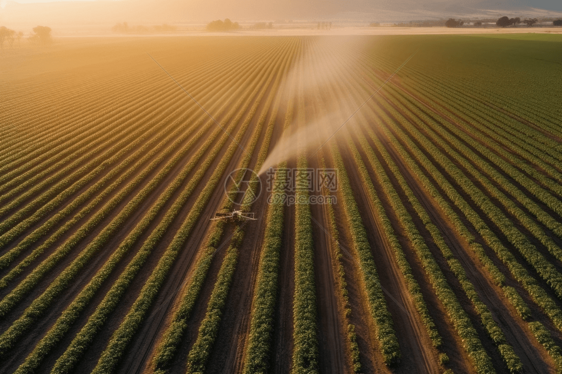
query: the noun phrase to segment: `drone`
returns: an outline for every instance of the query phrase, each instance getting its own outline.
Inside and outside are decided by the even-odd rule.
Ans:
[[[249,221],[253,221],[257,220],[253,212],[243,212],[240,210],[234,210],[231,212],[217,212],[213,218],[211,218],[211,221],[219,221],[234,222]]]

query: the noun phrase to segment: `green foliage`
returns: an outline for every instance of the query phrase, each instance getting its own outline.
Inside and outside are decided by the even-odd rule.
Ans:
[[[464,347],[471,358],[479,373],[493,372],[493,366],[491,360],[484,349],[469,318],[448,284],[444,275],[413,222],[411,217],[408,213],[378,160],[364,138],[360,136],[360,142],[370,162],[373,169],[377,171],[376,175],[384,189],[407,235],[415,250],[428,278],[433,286],[435,293],[445,308],[463,342]],[[432,337],[432,330],[429,329],[430,337]],[[422,320],[428,325],[422,314]],[[434,322],[429,320],[432,325]],[[375,142],[380,145],[376,139]]]
[[[558,372],[562,372],[562,349],[555,343],[547,329],[539,322],[530,322],[528,325],[539,343],[545,348],[554,361]]]
[[[277,302],[280,250],[282,242],[283,228],[284,205],[278,203],[274,196],[279,196],[284,192],[281,188],[284,184],[286,176],[282,174],[275,174],[274,189],[272,193],[274,203],[269,205],[266,221],[266,226],[258,270],[252,305],[253,307],[248,340],[245,357],[243,372],[247,374],[266,372],[271,361],[271,347],[274,330],[274,318]],[[284,131],[287,129],[293,118],[294,99],[290,99],[288,103],[285,116]],[[260,158],[258,164],[262,165],[266,155],[264,153],[264,159]],[[286,167],[286,163],[282,163],[279,168]]]
[[[29,235],[15,247],[0,257],[0,267],[6,267],[24,251],[47,234],[85,202],[102,189],[103,192],[59,228],[37,249],[0,281],[0,287],[4,287],[37,257],[73,227],[116,189],[125,182],[132,172],[131,169],[103,191],[107,183],[134,160],[130,158],[123,160],[131,151],[145,142],[146,144],[135,155],[140,155],[149,150],[151,145],[160,139],[160,135],[149,140],[149,130],[160,131],[165,135],[169,134],[179,123],[198,114],[199,107],[194,106],[178,117],[171,114],[181,106],[181,100],[169,97],[171,106],[167,109],[147,107],[155,117],[149,117],[141,127],[138,122],[147,118],[148,113],[144,112],[131,118],[121,127],[136,126],[138,130],[132,132],[129,140],[137,138],[130,146],[122,147],[122,141],[107,150],[108,154],[115,154],[103,162],[99,161],[108,155],[97,157],[95,162],[89,164],[87,155],[70,164],[54,177],[47,180],[49,182],[54,181],[58,175],[66,175],[70,173],[73,165],[78,165],[82,162],[87,164],[78,170],[83,171],[96,166],[92,171],[37,211],[30,217],[20,222],[17,214],[0,224],[0,230],[10,230],[0,237],[0,248],[5,247],[27,229],[57,208],[99,174],[112,166],[115,166],[106,176],[89,188],[69,204]],[[104,135],[100,138],[92,129],[76,136],[74,145],[68,148],[65,144],[53,148],[57,152],[53,158],[50,150],[38,154],[37,158],[55,162],[54,166],[38,172],[34,169],[28,170],[30,165],[24,164],[14,172],[26,172],[0,187],[1,192],[15,183],[20,182],[19,187],[2,196],[2,198],[8,197],[24,188],[30,183],[59,170],[69,162],[63,156],[79,150],[83,152],[89,148],[91,143],[96,144],[91,138],[107,139]],[[178,139],[163,150],[156,148],[152,149],[146,156],[157,156],[158,159],[151,163],[141,173],[145,177],[178,146],[183,143]],[[41,196],[32,204],[32,208],[41,205],[53,196],[48,193]],[[132,192],[143,178],[136,178],[124,187]],[[163,128],[154,124],[167,118],[174,120]],[[227,94],[207,94],[202,97],[218,100]],[[217,114],[225,110],[228,106],[213,104],[210,109],[217,109]],[[105,205],[102,216],[108,216],[115,205]],[[87,127],[103,132],[103,126],[99,126],[95,121]],[[182,138],[198,127],[201,123],[200,117]],[[134,110],[136,105],[123,110],[127,119],[129,110]],[[42,183],[36,185],[32,191],[40,191]],[[106,126],[112,120],[101,116],[106,120],[101,122]],[[179,135],[183,131],[180,126],[173,133]],[[196,140],[205,134],[201,131],[196,134]],[[196,94],[203,84],[195,86]],[[126,198],[127,194],[118,194],[117,197]],[[72,178],[79,178],[81,174],[73,174]],[[21,212],[24,217],[28,212],[24,209]],[[60,181],[64,184],[70,177]],[[87,141],[86,147],[80,142]],[[169,99],[166,94],[161,98]],[[183,156],[187,148],[181,152]],[[181,156],[173,160],[179,161]],[[5,177],[12,176],[8,172]],[[63,137],[61,141],[68,140]],[[56,187],[52,190],[59,191]],[[143,160],[149,159],[143,156]]]
[[[318,373],[318,351],[316,297],[316,293],[314,277],[314,251],[312,233],[312,225],[310,208],[309,204],[297,204],[295,218],[295,290],[293,304],[293,338],[294,344],[292,373],[298,374],[303,373]],[[303,169],[307,168],[306,160],[303,155],[298,161],[297,166]],[[299,195],[308,198],[308,191],[296,190],[296,198],[299,202]]]
[[[253,102],[244,122],[208,181],[182,225],[143,288],[139,296],[120,326],[115,332],[93,371],[95,373],[104,373],[112,371],[127,347],[155,299],[158,289],[165,279],[179,251],[186,241],[205,206],[209,200],[215,188],[218,184],[246,131],[254,114],[258,109],[259,100],[255,100],[258,93],[260,100],[265,90],[259,85],[255,85],[248,95],[240,99],[246,102],[243,108],[248,107]],[[246,110],[240,110],[231,122],[229,128],[221,138],[222,142],[226,142],[232,129],[241,119]],[[258,76],[262,78],[267,77],[271,80],[271,72],[262,71]],[[217,318],[221,316],[216,313],[211,320],[218,323]],[[212,337],[213,328],[209,330],[210,337]],[[209,168],[210,161],[204,165]],[[216,148],[218,154],[220,147]]]
[[[361,175],[363,185],[366,186],[367,192],[372,204],[374,205],[376,216],[381,220],[385,235],[396,257],[396,261],[399,266],[401,271],[405,278],[408,289],[414,300],[418,312],[426,328],[433,345],[437,348],[441,346],[442,339],[428,310],[419,285],[413,275],[411,267],[406,258],[389,219],[376,192],[368,172],[354,143],[351,138],[347,135],[347,142]],[[393,206],[395,211],[402,220],[402,225],[405,225],[404,220],[410,220],[403,206],[398,204],[399,199],[383,169],[368,145],[362,142],[363,149],[366,153],[371,166],[375,171],[379,182],[383,187],[386,194],[395,205]],[[412,228],[412,223],[408,221],[407,231]]]
[[[244,373],[252,373],[267,372],[271,356],[271,347],[274,330],[274,319],[278,287],[279,259],[279,251],[281,247],[283,230],[283,212],[284,206],[280,204],[271,204],[268,211],[266,227],[253,300],[253,308],[244,366]],[[275,182],[283,182],[282,177],[277,174]],[[283,191],[276,190],[272,194],[279,194]]]
[[[225,222],[220,220],[212,229],[203,253],[195,269],[195,274],[188,286],[178,310],[174,313],[171,324],[165,332],[153,361],[154,369],[160,373],[166,373],[173,359],[187,326],[187,321],[194,307],[215,254],[224,230]],[[200,328],[197,340],[188,357],[188,371],[204,370],[212,346],[216,338],[231,281],[237,260],[238,250],[244,235],[244,230],[242,226],[237,226],[222,266],[208,306],[206,316]],[[266,158],[274,126],[274,119],[279,107],[279,99],[277,97],[258,156],[256,168],[260,168]],[[248,167],[261,134],[263,125],[266,119],[267,112],[263,110],[245,155],[239,164],[240,170]],[[225,196],[222,205],[226,211],[232,209],[233,201]],[[264,107],[269,108],[273,100],[273,95],[269,95]],[[274,87],[278,87],[280,82],[281,74],[277,74],[275,80]],[[251,208],[251,203],[243,201],[243,209],[247,210]],[[245,173],[241,172],[235,177],[238,183]],[[250,188],[256,193],[257,184],[250,184]],[[280,69],[287,65],[287,55]],[[231,186],[232,191],[237,190],[236,183]],[[245,194],[247,198],[254,194]]]
[[[48,44],[52,42],[52,39],[51,34],[52,30],[50,27],[44,26],[37,26],[33,28],[33,33],[30,39],[32,42],[40,44]]]
[[[521,372],[522,365],[492,313],[479,296],[479,290],[461,257],[447,246],[442,229],[437,227],[402,175],[405,166],[444,216],[479,269],[476,275],[488,277],[523,319],[533,336],[562,372],[562,351],[546,326],[532,318],[545,315],[562,331],[562,312],[545,287],[562,299],[562,247],[558,244],[562,234],[562,120],[559,79],[546,68],[556,63],[557,35],[521,36],[416,38],[425,48],[354,118],[377,129],[376,133],[366,128],[345,140],[352,154],[372,209],[434,347],[442,342],[403,250],[394,230],[399,227],[441,304],[478,372],[494,371],[466,311],[472,309],[511,373]],[[2,128],[0,158],[0,269],[6,269],[0,284],[6,295],[0,302],[0,317],[9,318],[31,294],[39,294],[0,336],[0,356],[5,359],[12,347],[42,319],[101,252],[116,239],[120,229],[134,218],[135,224],[88,282],[48,329],[16,372],[32,374],[74,328],[94,299],[105,296],[54,366],[53,372],[71,372],[106,323],[180,212],[200,186],[203,190],[102,355],[95,372],[112,372],[149,313],[174,262],[235,154],[238,142],[246,142],[245,132],[258,107],[263,107],[257,128],[239,165],[249,165],[256,142],[265,137],[255,168],[263,164],[274,128],[281,95],[273,97],[289,67],[304,50],[290,40],[274,51],[265,49],[260,61],[276,60],[275,68],[259,70],[251,57],[241,57],[236,66],[223,75],[214,74],[233,60],[217,62],[214,70],[204,73],[198,68],[180,78],[205,102],[216,102],[209,109],[235,137],[220,163],[215,161],[230,140],[211,124],[195,105],[183,110],[187,99],[174,90],[153,84],[130,90],[139,99],[132,105],[124,98],[111,103],[99,97],[79,114],[65,115],[63,124],[57,124],[59,110],[39,101],[39,112],[26,117],[27,125],[17,119],[21,112],[9,101],[1,119],[22,133]],[[244,373],[267,372],[272,361],[272,341],[278,289],[279,255],[283,232],[283,206],[273,205],[268,208],[264,240],[254,292],[249,334],[244,357]],[[360,284],[386,364],[399,361],[400,351],[367,236],[337,145],[330,147],[331,160],[340,170],[344,224],[349,225]],[[311,215],[308,205],[296,207],[293,372],[318,371],[318,344]],[[175,357],[224,232],[224,222],[215,224],[190,271],[189,280],[152,361],[156,372],[165,373]],[[225,257],[193,349],[188,356],[188,371],[204,371],[219,330],[244,231],[239,226]],[[357,99],[373,92],[365,76],[382,85],[379,71],[392,71],[414,39],[406,36],[378,40],[377,49],[362,51],[359,60],[326,90],[332,96],[339,89]],[[348,292],[334,210],[328,206],[333,241],[338,295],[344,302],[344,332],[355,373],[361,370],[355,325],[351,324]],[[238,27],[228,20],[212,23],[208,29],[223,31]],[[390,222],[381,200],[391,204],[398,222]],[[300,116],[311,101],[300,93],[297,103]],[[444,274],[462,287],[455,295]],[[456,296],[462,291],[471,304],[461,306]],[[419,220],[433,241],[430,252]],[[265,136],[260,131],[268,113],[271,118]],[[447,365],[448,356],[441,352],[437,358],[441,365]],[[533,314],[519,291],[533,303]],[[59,274],[50,274],[63,263],[66,268]],[[100,104],[109,107],[95,118]],[[37,34],[47,35],[50,30],[37,28]],[[208,185],[197,186],[211,173]],[[391,40],[389,54],[380,53]],[[222,208],[229,209],[232,203],[223,200]],[[301,153],[298,166],[307,166]],[[50,122],[41,121],[48,109]],[[135,214],[142,208],[145,215],[137,219]],[[109,290],[104,296],[98,294],[106,285]],[[294,103],[287,110],[290,123]],[[345,55],[336,62],[346,66]],[[155,94],[167,105],[152,100]],[[115,276],[115,284],[105,284]]]
[[[118,280],[85,326],[71,344],[71,346],[57,362],[55,366],[59,372],[65,372],[70,370],[102,327],[107,317],[114,309],[129,285],[157,243],[180,210],[220,151],[223,144],[228,140],[228,136],[223,134],[221,129],[216,129],[190,161],[174,182],[159,201],[104,266],[94,279],[63,314],[55,326],[32,353],[21,368],[22,372],[32,370],[54,345],[66,332],[99,288],[103,280],[107,278],[117,263],[154,218],[167,199],[180,187],[183,181],[194,167],[198,165],[200,159],[214,142],[217,136],[222,134],[221,140],[217,143],[199,170],[192,178],[172,207]],[[223,120],[227,121],[239,111],[230,126],[230,132],[234,129],[251,100],[250,89],[246,94],[238,99],[239,103],[246,102],[246,106],[232,108]],[[199,139],[200,134],[184,145],[183,152],[188,152],[192,145]],[[170,169],[165,167],[163,172],[151,182],[156,186]],[[154,292],[150,289],[144,296],[154,296]],[[37,316],[38,310],[30,310],[31,315]],[[161,266],[171,266],[170,259]],[[228,161],[227,156],[222,162],[223,168]],[[243,128],[238,135],[239,139],[244,133]],[[38,306],[45,308],[50,304],[46,303]],[[206,187],[208,196],[210,187]],[[159,281],[164,280],[160,274]],[[178,160],[184,153],[177,156]],[[215,184],[218,177],[215,175]],[[227,104],[222,104],[225,109]],[[53,292],[60,292],[55,289]]]
[[[222,32],[236,30],[240,29],[240,26],[237,21],[233,23],[230,19],[226,18],[224,21],[220,20],[216,20],[211,22],[207,25],[207,30],[209,31],[218,32]]]
[[[347,333],[347,337],[351,358],[353,371],[357,374],[361,372],[360,354],[355,327],[350,321],[350,316],[352,311],[349,301],[345,269],[343,265],[343,255],[339,241],[339,234],[337,225],[335,212],[332,204],[327,204],[327,207],[330,225],[330,231],[333,243],[334,251],[333,255],[335,259],[337,271],[337,284],[339,288],[340,297],[344,303],[344,316]],[[324,159],[322,159],[322,168],[327,168]]]
[[[50,349],[61,339],[88,304],[122,258],[137,241],[173,194],[182,184],[207,150],[204,146],[192,160],[149,212],[108,260],[101,269],[56,322],[55,325],[19,369],[20,373],[27,372],[33,369]],[[126,289],[147,259],[158,240],[166,231],[161,229],[171,224],[173,218],[179,211],[192,192],[206,169],[204,167],[183,192],[168,212],[159,226],[160,230],[156,230],[149,238],[104,299],[92,317],[71,344],[71,349],[64,353],[54,366],[58,372],[65,372],[74,365],[89,342],[95,335],[105,320],[108,313],[112,311],[121,298]],[[11,340],[20,334],[23,329],[28,327],[50,304],[54,298],[81,268],[87,261],[89,257],[84,257],[75,262],[53,282],[46,292],[33,303],[24,316],[13,325],[19,327],[17,335],[13,334]],[[155,178],[152,183],[156,186],[160,182],[160,178]],[[214,156],[218,153],[221,147],[215,147]],[[204,165],[208,168],[211,163],[208,159]],[[97,248],[93,247],[88,252],[94,253]],[[168,170],[164,169],[162,177],[166,175]],[[3,343],[3,334],[0,340]],[[215,136],[219,134],[217,130]]]
[[[536,303],[542,308],[553,321],[558,328],[562,328],[562,313],[546,293],[517,261],[514,256],[501,242],[457,191],[435,167],[404,132],[389,121],[388,123],[394,128],[411,152],[415,159],[425,167],[447,195],[460,210],[501,260],[506,264],[511,273],[527,290]],[[439,202],[440,194],[424,175],[405,150],[397,144],[396,148],[403,155],[404,159],[413,170],[420,171],[416,174],[422,183]],[[520,248],[525,252],[536,265],[540,265],[545,259],[541,256],[534,256],[526,246],[524,242],[516,242]],[[496,209],[488,205],[486,197],[475,200],[479,203],[483,203],[495,213]],[[482,196],[476,189],[468,189],[472,182],[466,184],[469,195],[475,194]],[[435,147],[426,140],[424,144],[430,149],[436,153]],[[391,141],[396,141],[394,136],[385,129],[386,133]],[[485,263],[491,261],[481,253],[480,258]],[[467,180],[460,173],[454,174],[461,180]],[[401,118],[397,112],[393,111],[397,117]],[[542,272],[548,277],[550,273]],[[451,169],[454,165],[447,164]],[[525,311],[519,311],[523,316]],[[498,221],[502,227],[501,223],[506,220]],[[492,215],[493,219],[498,217]],[[556,276],[557,272],[551,275]],[[514,303],[515,307],[519,303]]]
[[[369,308],[370,313],[376,325],[376,335],[379,341],[382,354],[386,364],[390,365],[399,361],[401,355],[399,346],[391,317],[384,297],[365,229],[362,222],[356,202],[354,198],[341,156],[338,149],[334,146],[331,146],[332,157],[339,172],[339,179],[341,191],[343,196],[343,202],[347,220],[353,240],[353,248],[357,255],[359,261],[360,277]]]
[[[201,323],[197,339],[190,351],[187,358],[187,373],[199,373],[204,372],[206,364],[210,354],[212,346],[218,333],[221,317],[225,307],[229,289],[237,262],[238,255],[238,251],[235,245],[232,245],[228,248],[227,253],[220,270],[207,309],[205,317]]]
[[[503,336],[493,321],[488,313],[484,313],[483,306],[481,303],[475,303],[476,310],[481,314],[483,323],[495,343],[498,344],[498,348],[511,372],[516,372],[520,371],[522,367],[520,361],[514,353],[512,348],[504,343],[504,339]],[[558,321],[559,312],[540,288],[533,284],[533,280],[528,277],[524,272],[520,271],[516,273],[519,277],[519,280],[525,281],[527,288],[536,301],[542,306],[555,322]],[[529,309],[515,290],[510,287],[503,287],[505,294],[523,318],[529,318]],[[432,144],[419,137],[417,139],[430,151],[435,148]],[[455,190],[451,188],[444,183],[440,186],[451,196]],[[462,269],[461,265],[455,265],[451,267],[453,270],[457,267],[457,277]],[[411,142],[407,142],[411,150],[416,150]],[[462,200],[457,198],[451,198],[455,202],[462,202]],[[455,174],[455,179],[461,179],[460,174]],[[439,160],[439,154],[433,153],[435,158]],[[446,143],[440,142],[443,147],[447,148]],[[428,182],[425,187],[429,186],[431,191],[432,186]],[[484,231],[489,237],[491,236],[489,231]],[[396,115],[395,119],[401,117],[395,111]],[[432,173],[433,177],[440,175],[437,173]],[[415,112],[411,107],[407,107],[409,112],[411,110]],[[475,228],[483,227],[483,225],[476,225]],[[425,127],[426,131],[431,132],[426,125]],[[497,241],[493,244],[496,244],[495,249],[498,249]],[[421,154],[419,160],[422,160],[422,164],[424,164]],[[477,217],[476,215],[470,215],[473,219]],[[457,154],[454,159],[459,160],[459,158]],[[410,133],[415,136],[415,130]],[[420,177],[423,178],[423,174],[419,172]],[[443,180],[439,178],[436,178],[438,182]],[[463,286],[466,292],[468,287]],[[425,163],[428,167],[431,164]],[[517,265],[512,262],[510,265]],[[412,118],[407,118],[411,121],[412,121]],[[390,138],[392,136],[387,132]],[[436,126],[432,128],[440,128]],[[470,286],[467,282],[466,286]],[[535,294],[531,293],[535,290]],[[470,293],[466,294],[470,297]],[[413,167],[414,164],[409,164]],[[462,279],[460,284],[463,284]],[[391,108],[388,110],[392,112]],[[445,164],[442,165],[447,168]],[[465,208],[466,204],[462,207]],[[465,212],[468,210],[462,210]],[[474,298],[470,298],[474,301]],[[539,295],[536,294],[538,291]]]

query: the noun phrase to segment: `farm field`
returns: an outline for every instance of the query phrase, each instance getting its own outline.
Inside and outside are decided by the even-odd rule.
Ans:
[[[100,38],[60,38],[52,46],[6,48],[0,55],[0,372],[7,373],[550,373],[562,372],[562,36],[532,34],[500,35],[295,36]],[[297,170],[337,170],[337,187],[312,190],[289,185]],[[256,216],[254,221],[211,220],[217,212],[237,210]],[[313,198],[333,196],[332,203],[311,203]],[[306,203],[283,204],[281,196]]]

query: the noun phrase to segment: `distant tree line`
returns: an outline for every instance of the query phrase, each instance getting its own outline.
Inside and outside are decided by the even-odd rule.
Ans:
[[[522,20],[520,17],[516,17],[512,18],[504,16],[496,20],[495,23],[498,27],[516,27],[522,23],[529,27],[533,26],[540,21],[536,18],[527,18]],[[464,25],[463,20],[456,20],[452,18],[445,22],[445,26],[450,27],[459,27]],[[483,26],[483,21],[474,21],[472,26],[479,27]],[[562,20],[554,20],[553,23],[554,26],[562,26]],[[494,22],[489,20],[488,22]]]
[[[516,26],[517,25],[521,23],[521,21],[519,17],[514,18],[510,18],[506,16],[500,18],[496,21],[496,25],[500,27]]]
[[[332,23],[333,22],[318,22],[318,24],[317,28],[320,29],[331,29]]]
[[[211,22],[207,25],[207,30],[210,31],[215,32],[228,31],[240,29],[240,25],[236,22],[232,22],[230,19],[226,18],[224,21],[220,20],[216,20]]]
[[[12,48],[15,41],[19,44],[24,35],[24,33],[20,31],[16,31],[8,28],[4,26],[0,26],[0,49],[3,49],[6,42],[11,46]],[[33,29],[33,34],[29,38],[30,41],[36,44],[48,44],[52,42],[51,33],[51,28],[44,26],[38,26]]]
[[[498,19],[485,19],[472,21],[470,20],[457,20],[453,18],[446,20],[416,21],[412,21],[405,23],[396,23],[392,26],[403,27],[441,27],[445,26],[450,28],[471,26],[476,27],[482,27],[486,24],[494,24],[500,27],[516,27],[521,24],[531,27],[540,22],[544,23],[551,22],[555,26],[562,26],[562,19],[544,18],[540,20],[536,18],[527,18],[522,20],[519,16],[512,18],[505,16]],[[368,25],[374,27],[380,25],[377,23],[372,23]]]
[[[12,48],[14,40],[18,37],[19,33],[15,33],[17,32],[8,28],[4,26],[0,26],[0,49],[3,49],[4,45],[4,44],[7,40],[8,42]]]
[[[451,28],[459,27],[463,26],[464,22],[465,21],[460,20],[456,20],[452,18],[451,18],[445,22],[445,26]]]
[[[51,34],[52,30],[50,27],[44,26],[38,26],[32,29],[34,33],[33,33],[30,38],[31,41],[37,44],[48,44],[52,42]]]
[[[396,23],[392,25],[395,27],[441,27],[445,26],[446,21],[444,20],[427,20],[423,21],[411,21],[407,23]],[[370,26],[376,26],[375,24],[371,24]]]
[[[518,17],[514,18],[510,18],[506,16],[503,16],[496,21],[496,25],[500,27],[503,27],[516,26],[523,22],[525,24],[529,27],[531,27],[540,21],[536,18],[528,18],[523,20],[523,21]]]
[[[512,18],[506,17],[508,16],[503,16],[496,21],[496,25],[500,27],[508,27],[512,26],[515,27],[522,23],[529,27],[531,27],[538,23],[542,22],[544,24],[548,22],[552,22],[553,26],[562,26],[562,20],[558,19],[548,18],[536,19],[538,18],[527,18],[522,20],[518,17]]]
[[[165,24],[153,26],[148,27],[148,26],[139,25],[133,26],[129,26],[127,22],[118,23],[112,27],[112,32],[120,34],[153,34],[172,33],[178,30],[176,27],[171,25]]]

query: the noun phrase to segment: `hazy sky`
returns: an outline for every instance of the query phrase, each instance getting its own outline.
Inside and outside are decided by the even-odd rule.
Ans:
[[[21,3],[43,3],[52,2],[77,1],[97,1],[95,0],[17,0],[14,2]]]
[[[562,1],[558,0],[508,0],[507,3],[512,3],[516,5],[523,5],[532,7],[548,9],[553,10],[562,10]],[[41,3],[64,2],[92,2],[98,0],[11,0],[20,4],[33,3]],[[454,0],[450,1],[447,1],[447,3],[463,3],[466,1],[460,0]],[[421,0],[417,2],[421,4],[431,2],[430,0]],[[350,0],[341,0],[342,4]],[[392,2],[396,2],[400,3],[402,1],[398,0]],[[6,0],[2,2],[6,2]],[[120,0],[113,0],[118,1]]]
[[[48,25],[54,28],[86,27],[108,30],[117,22],[128,22],[132,24],[138,24],[208,22],[215,19],[229,18],[242,22],[299,20],[322,21],[390,22],[429,19],[486,17],[491,18],[503,15],[526,17],[547,16],[562,16],[562,13],[550,15],[550,11],[562,12],[562,0],[125,0],[121,1],[101,0],[95,1],[79,0],[0,0],[0,24],[19,29],[28,29],[38,24]]]

